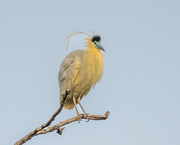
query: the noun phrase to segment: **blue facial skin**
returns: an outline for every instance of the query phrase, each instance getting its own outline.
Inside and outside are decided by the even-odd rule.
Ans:
[[[96,46],[96,47],[105,52],[105,50],[102,46],[101,44],[96,41],[94,41],[94,43]]]

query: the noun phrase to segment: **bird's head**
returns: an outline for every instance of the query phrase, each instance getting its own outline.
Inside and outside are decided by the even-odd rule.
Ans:
[[[88,41],[91,41],[87,43],[92,43],[92,45],[89,45],[95,47],[103,51],[104,51],[106,50],[102,47],[101,42],[101,37],[99,35],[95,35],[91,38],[92,39]]]
[[[98,35],[94,35],[94,36],[87,38],[87,47],[88,49],[95,48],[99,49],[100,50],[104,51],[106,50],[102,47],[101,42],[101,37]]]
[[[101,42],[101,37],[99,35],[95,35],[91,37],[90,35],[82,31],[78,30],[79,31],[75,31],[70,34],[63,42],[68,39],[68,41],[66,49],[67,49],[69,42],[70,39],[72,35],[81,34],[85,34],[90,38],[87,38],[87,44],[86,42],[87,45],[88,50],[89,49],[94,48],[98,48],[96,49],[104,51],[106,50],[102,47]]]

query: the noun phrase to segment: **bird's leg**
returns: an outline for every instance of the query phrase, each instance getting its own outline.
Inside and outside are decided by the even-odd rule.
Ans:
[[[79,103],[79,104],[81,108],[85,115],[86,114],[87,114],[82,106],[80,102]]]
[[[89,120],[89,113],[86,113],[80,102],[80,96],[78,99],[78,102],[81,108],[84,113],[84,115],[86,119],[87,123]]]
[[[76,104],[77,106],[76,101],[75,95],[73,95],[73,100],[77,114],[77,118],[80,124],[81,119],[80,114],[78,110]]]

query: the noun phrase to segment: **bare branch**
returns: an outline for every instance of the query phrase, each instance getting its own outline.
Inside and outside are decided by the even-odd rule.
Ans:
[[[55,130],[57,130],[61,127],[70,123],[77,121],[79,121],[77,117],[72,117],[74,118],[71,118],[65,121],[61,122],[60,123],[53,126],[49,127],[46,129],[44,129],[36,133],[36,135],[45,134],[49,132],[51,132]],[[84,115],[86,114],[80,114],[81,119],[96,120],[103,120],[107,119],[110,113],[108,110],[105,115],[89,115],[88,118]],[[62,128],[61,130],[61,135],[62,133]]]
[[[71,89],[66,91],[65,94],[62,95],[63,99],[61,103],[59,108],[58,109],[52,116],[47,123],[44,124],[37,128],[33,131],[31,132],[20,140],[15,143],[15,145],[21,145],[28,141],[29,140],[34,136],[35,136],[38,131],[40,131],[50,125],[51,123],[55,118],[61,111],[63,108],[63,107],[68,95],[70,95],[68,94],[74,90],[74,89],[78,84],[76,86]]]
[[[16,141],[15,145],[21,145],[28,141],[29,140],[34,136],[35,136],[38,131],[40,131],[51,124],[51,123],[55,118],[61,111],[63,107],[61,105],[59,108],[53,115],[48,122],[35,129],[35,130],[31,132],[27,135],[17,142]]]
[[[54,131],[55,130],[57,130],[57,133],[61,135],[64,128],[60,128],[65,125],[66,125],[75,121],[79,121],[77,117],[74,117],[65,121],[59,123],[59,124],[49,127],[48,127],[52,122],[53,120],[54,122],[55,118],[62,110],[68,95],[69,95],[69,93],[73,92],[75,88],[75,87],[79,85],[77,83],[77,85],[71,89],[66,91],[65,94],[62,95],[63,100],[62,100],[59,108],[58,109],[52,116],[47,123],[44,124],[37,128],[33,131],[28,134],[24,137],[15,143],[14,145],[21,145],[28,141],[29,140],[33,137],[37,135],[43,134]],[[103,120],[107,119],[110,113],[108,110],[105,115],[101,116],[102,115],[88,115],[88,118],[86,113],[86,115],[84,114],[80,114],[80,118],[84,119],[93,120]],[[46,128],[47,127],[49,128]]]

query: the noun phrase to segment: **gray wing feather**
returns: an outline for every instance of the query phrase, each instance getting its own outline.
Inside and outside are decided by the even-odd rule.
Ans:
[[[73,87],[75,78],[76,78],[79,70],[81,59],[81,58],[83,54],[84,50],[76,50],[72,52],[63,60],[63,61],[61,65],[61,66],[58,77],[59,81],[60,91],[60,102],[62,99],[62,94],[64,94],[67,89],[71,89]]]

